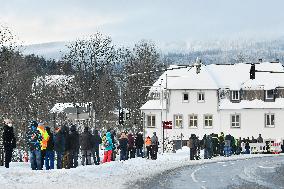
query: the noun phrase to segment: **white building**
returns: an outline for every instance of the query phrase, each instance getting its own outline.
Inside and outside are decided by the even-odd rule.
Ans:
[[[206,65],[201,64],[199,74],[196,67],[170,66],[170,68],[174,68],[163,73],[150,89],[149,100],[141,108],[144,118],[146,136],[151,136],[153,132],[157,133],[158,137],[162,138],[162,121],[173,121],[173,129],[165,129],[165,137],[172,139],[178,139],[182,134],[186,140],[193,133],[200,137],[206,134],[225,132],[225,135],[229,133],[236,137],[257,137],[261,133],[264,139],[284,139],[284,73],[256,72],[254,81],[250,79],[250,64],[241,63],[237,64],[221,65],[216,64]],[[282,64],[278,62],[262,62],[255,65],[257,71],[263,71],[284,72]]]

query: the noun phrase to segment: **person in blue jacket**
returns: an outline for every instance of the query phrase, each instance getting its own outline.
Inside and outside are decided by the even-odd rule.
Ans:
[[[29,148],[30,157],[30,161],[32,170],[42,170],[41,161],[41,144],[42,137],[38,129],[37,128],[38,125],[36,121],[31,121],[30,126],[26,134],[26,138],[27,144]]]

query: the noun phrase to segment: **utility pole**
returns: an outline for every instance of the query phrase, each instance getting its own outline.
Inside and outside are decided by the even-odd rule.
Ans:
[[[121,113],[123,115],[124,113],[123,109],[122,98],[122,81],[120,81],[119,88],[120,101],[120,105],[119,116],[120,117]],[[122,116],[121,124],[122,128],[123,131],[124,129],[124,119],[123,121],[124,117],[124,116]]]

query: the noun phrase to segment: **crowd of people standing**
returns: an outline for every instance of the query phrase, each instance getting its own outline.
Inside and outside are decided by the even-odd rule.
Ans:
[[[95,129],[92,130],[88,127],[83,127],[83,132],[78,132],[78,127],[74,124],[67,124],[56,126],[53,130],[49,127],[47,122],[39,121],[30,121],[26,135],[26,142],[29,153],[29,159],[32,170],[54,169],[56,164],[57,169],[67,168],[65,169],[76,168],[79,164],[78,162],[80,158],[82,166],[94,164],[97,165],[108,162],[117,160],[124,161],[132,158],[141,157],[149,159],[156,160],[159,146],[159,141],[155,131],[152,136],[147,136],[145,140],[142,132],[134,134],[130,131],[123,131],[117,134],[112,128],[103,133]],[[196,160],[201,159],[199,151],[204,150],[204,159],[210,159],[216,156],[231,156],[233,153],[237,155],[243,153],[250,154],[250,143],[263,143],[263,139],[260,133],[258,138],[240,138],[236,139],[232,135],[228,134],[225,136],[223,132],[219,136],[213,133],[209,135],[205,135],[201,140],[194,134],[191,135],[186,145],[190,148],[190,160]],[[13,122],[9,119],[5,119],[4,124],[2,145],[4,151],[0,151],[0,159],[5,159],[5,167],[9,169],[9,163],[11,162],[13,149],[16,148],[16,140],[13,129]],[[103,159],[100,158],[100,150],[104,150]],[[5,153],[5,158],[2,157]]]
[[[191,135],[188,141],[187,145],[190,149],[190,159],[193,160],[197,160],[201,158],[200,155],[200,150],[204,150],[204,159],[210,159],[217,156],[223,156],[228,157],[232,155],[233,154],[238,155],[242,153],[245,154],[250,154],[250,143],[263,143],[263,139],[260,133],[258,137],[256,140],[253,136],[250,140],[250,138],[236,138],[229,134],[225,135],[222,131],[221,133],[218,137],[218,134],[213,133],[209,135],[204,135],[202,139],[200,140],[195,134],[191,134]]]
[[[97,129],[92,130],[88,127],[83,127],[83,132],[79,133],[77,126],[73,124],[57,126],[53,129],[49,127],[47,122],[33,120],[29,123],[27,131],[25,134],[25,139],[29,154],[29,159],[32,170],[48,170],[56,168],[58,169],[67,168],[65,169],[76,168],[79,164],[78,162],[80,158],[82,166],[94,164],[98,165],[102,163],[118,160],[124,161],[132,158],[143,157],[154,160],[157,159],[158,145],[159,145],[158,138],[154,132],[152,137],[148,136],[145,141],[142,133],[138,133],[134,134],[130,131],[126,132],[126,131],[116,134],[114,130],[110,129],[103,134]],[[8,119],[4,121],[4,131],[3,135],[5,150],[5,165],[8,169],[10,164],[13,150],[16,146],[16,139],[13,132],[12,121]],[[100,158],[100,150],[104,150],[103,159]],[[147,152],[144,157],[144,143],[146,146]],[[120,157],[115,158],[119,152]]]

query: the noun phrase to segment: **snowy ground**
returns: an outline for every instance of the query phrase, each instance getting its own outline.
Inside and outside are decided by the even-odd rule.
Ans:
[[[247,155],[233,156],[229,158],[219,157],[209,160],[189,161],[189,151],[186,147],[174,154],[159,154],[157,161],[140,158],[133,159],[123,162],[117,161],[103,164],[98,166],[94,165],[86,166],[80,166],[77,168],[68,170],[64,169],[60,170],[40,171],[31,171],[29,163],[11,163],[11,169],[6,169],[0,166],[0,186],[4,189],[20,188],[27,189],[37,189],[39,188],[44,189],[48,188],[59,189],[78,189],[105,188],[109,189],[116,188],[127,188],[128,185],[136,182],[147,177],[151,177],[159,173],[169,170],[189,165],[204,164],[204,163],[242,159],[266,156],[272,156],[270,155]]]

